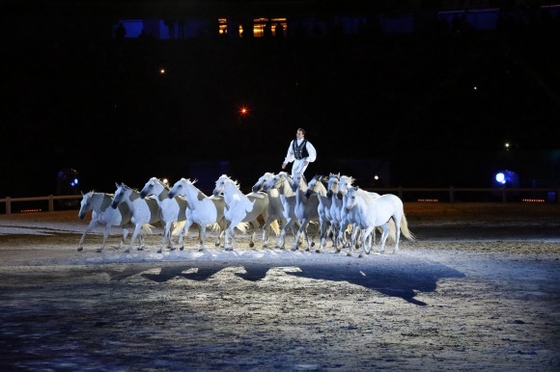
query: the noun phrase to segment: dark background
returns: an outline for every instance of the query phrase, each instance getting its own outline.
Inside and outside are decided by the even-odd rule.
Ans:
[[[560,140],[560,18],[548,16],[541,6],[510,7],[508,11],[522,17],[502,19],[495,30],[476,30],[469,27],[449,27],[434,19],[411,33],[386,34],[373,27],[363,34],[345,35],[331,33],[316,37],[290,37],[278,40],[207,36],[189,40],[115,39],[112,28],[120,19],[163,17],[168,10],[154,5],[138,8],[143,2],[100,3],[90,2],[23,2],[3,3],[1,148],[0,153],[0,197],[55,194],[57,171],[72,167],[80,173],[81,189],[113,192],[118,181],[140,189],[151,176],[168,177],[172,183],[181,177],[215,179],[225,171],[247,190],[266,171],[278,172],[289,143],[298,127],[304,127],[320,156],[308,169],[308,175],[338,172],[356,176],[359,186],[448,187],[490,187],[494,171],[510,168],[519,174],[521,186],[559,186]],[[322,10],[321,17],[331,17],[347,10],[330,8]],[[219,2],[211,2],[216,7],[203,9],[218,14]],[[350,2],[351,12],[366,12]],[[382,180],[374,184],[372,174],[382,174]],[[242,105],[249,109],[248,115],[239,115]],[[512,143],[509,150],[504,149],[504,142]],[[228,3],[228,11],[239,9]]]

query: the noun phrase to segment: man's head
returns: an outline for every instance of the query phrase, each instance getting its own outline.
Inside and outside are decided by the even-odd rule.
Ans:
[[[306,132],[305,131],[303,128],[298,128],[296,132],[296,137],[300,139],[303,138],[304,138]]]

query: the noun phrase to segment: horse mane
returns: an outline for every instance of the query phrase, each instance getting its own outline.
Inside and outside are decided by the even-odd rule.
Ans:
[[[354,185],[352,184],[357,180],[351,176],[341,175],[343,176],[339,176],[339,179],[343,177],[346,177],[349,181],[350,185]]]
[[[232,178],[225,174],[224,174],[219,178],[225,178],[233,183],[234,186],[238,189],[240,189],[240,185],[238,181],[237,180],[233,180]]]

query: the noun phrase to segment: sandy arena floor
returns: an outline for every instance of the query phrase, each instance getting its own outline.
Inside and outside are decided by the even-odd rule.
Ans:
[[[100,228],[87,237],[83,253],[75,249],[88,221],[77,220],[77,211],[0,215],[0,344],[2,348],[1,370],[190,371],[240,371],[303,370],[348,371],[367,370],[560,371],[560,204],[406,203],[405,208],[410,229],[417,237],[416,242],[402,241],[399,253],[373,253],[360,259],[357,252],[336,254],[330,244],[322,253],[261,248],[260,240],[253,249],[248,247],[248,235],[241,235],[236,249],[231,253],[212,245],[217,235],[213,232],[207,250],[199,253],[195,230],[190,232],[185,250],[156,252],[162,239],[159,226],[147,238],[147,249],[128,253],[114,247],[118,242],[119,229],[115,229],[103,254],[96,251],[101,245]]]

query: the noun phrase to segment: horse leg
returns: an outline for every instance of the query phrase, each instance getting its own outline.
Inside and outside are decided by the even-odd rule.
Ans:
[[[307,239],[307,237],[301,234],[305,234],[306,229],[308,222],[304,221],[305,222],[301,223],[296,235],[294,242],[294,244],[291,250],[295,252],[298,248],[299,244],[303,239]],[[308,246],[306,250],[309,250],[309,246]]]
[[[380,244],[379,253],[383,253],[385,249],[385,244],[387,239],[389,235],[389,231],[390,231],[386,223],[382,227],[383,231],[380,240]]]
[[[395,244],[394,253],[396,253],[399,249],[399,243],[401,231],[399,222],[395,222]],[[397,219],[394,220],[397,221]],[[388,235],[390,234],[389,232]],[[390,231],[390,228],[389,229]]]
[[[200,235],[200,246],[199,251],[204,251],[205,249],[206,228],[206,227],[203,223],[202,225],[199,225]]]
[[[108,224],[106,224],[103,234],[103,239],[101,248],[98,249],[97,252],[101,252],[105,249],[106,243],[106,241],[112,225]]]
[[[79,247],[78,245],[77,251],[82,251],[83,249],[83,245],[85,238],[85,237],[89,231],[90,232],[98,223],[98,221],[96,220],[92,220],[87,227],[82,236],[79,242]]]
[[[163,250],[165,246],[169,232],[170,226],[168,226],[172,223],[168,222],[164,224],[164,229],[162,237],[161,245],[159,249],[158,248],[157,253],[162,253]]]
[[[182,228],[180,232],[178,243],[179,245],[179,249],[182,250],[184,249],[184,237],[188,235],[188,231],[193,222],[192,221],[192,220],[187,219],[185,224]]]
[[[133,234],[130,241],[128,249],[124,252],[129,253],[133,247],[137,237],[141,229],[142,225],[141,223],[137,223],[135,226],[135,228]],[[139,250],[141,250],[141,246],[140,245]],[[139,238],[142,239],[142,236]]]
[[[236,244],[235,237],[235,226],[231,229],[230,234],[231,243],[229,249],[231,251],[235,249],[235,242]]]
[[[285,247],[285,240],[286,230],[284,226],[281,231],[280,235],[277,241],[275,248],[282,249],[286,248]]]
[[[271,221],[266,220],[263,226],[262,237],[262,246],[263,248],[267,248],[268,244],[269,234],[269,229]]]
[[[121,241],[119,243],[118,249],[122,249],[125,244],[126,239],[128,236],[129,231],[128,228],[124,227],[123,228],[123,232],[121,237]]]
[[[359,256],[361,258],[366,254],[370,255],[372,244],[372,239],[373,231],[376,229],[374,228],[370,233],[366,234],[367,230],[361,232],[362,236],[360,236],[361,246],[362,246],[362,250]]]
[[[230,243],[230,241],[232,233],[232,227],[234,226],[231,222],[230,225],[226,230],[225,233],[224,248],[226,251],[231,250]]]

